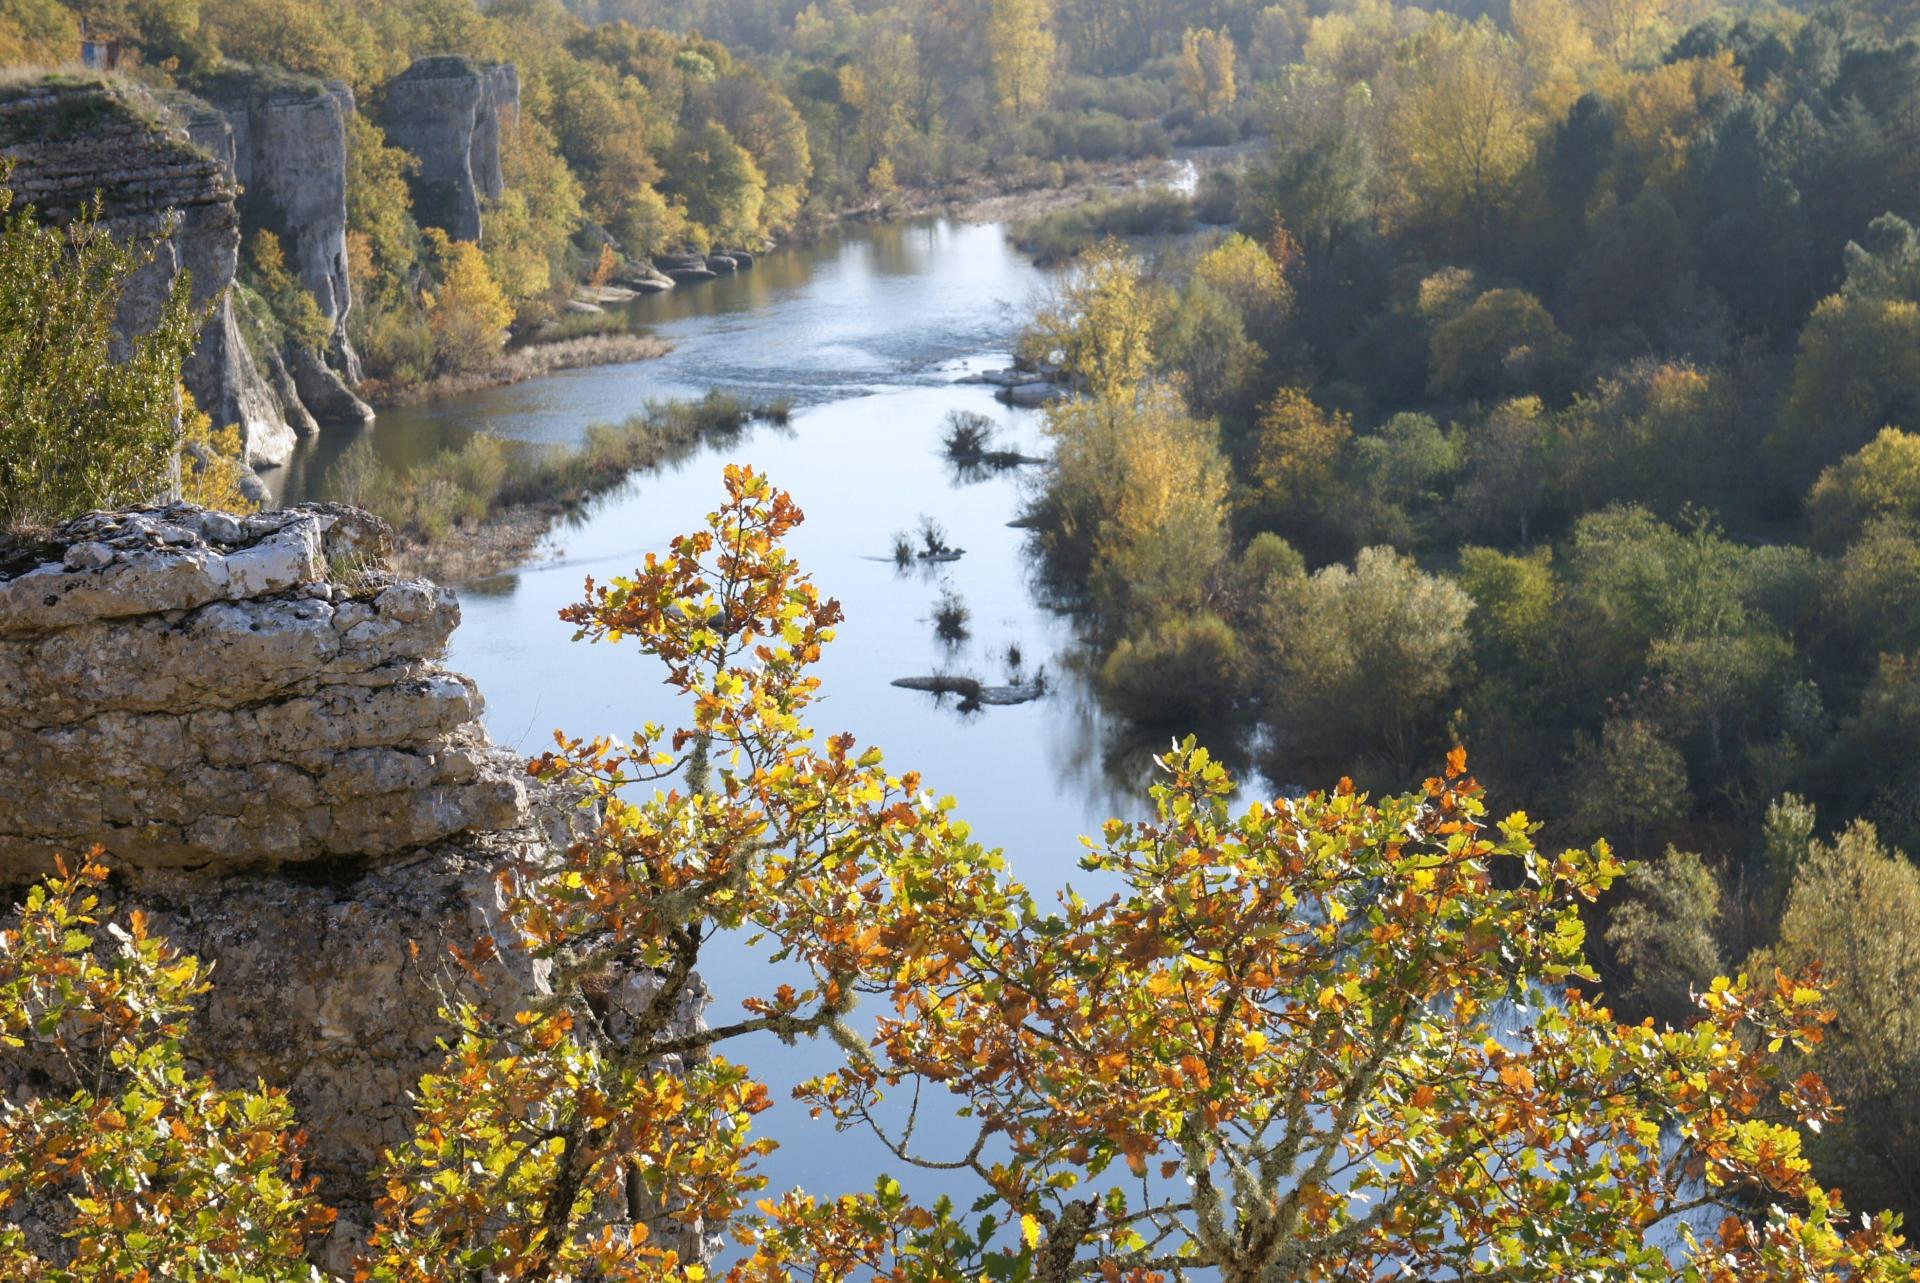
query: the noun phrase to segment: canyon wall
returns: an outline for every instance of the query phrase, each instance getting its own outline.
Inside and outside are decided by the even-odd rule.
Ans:
[[[351,90],[341,82],[327,84],[282,74],[233,69],[197,80],[193,88],[222,114],[232,133],[232,170],[241,189],[239,209],[244,229],[270,231],[281,241],[289,266],[334,327],[325,365],[337,375],[338,389],[301,387],[301,399],[319,418],[364,421],[372,416],[346,389],[365,377],[345,329],[352,301],[347,265],[346,230],[347,122],[355,108]]]
[[[422,58],[386,86],[381,122],[390,143],[414,155],[420,164],[410,180],[415,215],[422,227],[438,227],[454,239],[478,242],[483,238],[483,202],[498,198],[505,187],[500,153],[502,118],[519,109],[518,71],[510,64],[481,65],[459,55]]]

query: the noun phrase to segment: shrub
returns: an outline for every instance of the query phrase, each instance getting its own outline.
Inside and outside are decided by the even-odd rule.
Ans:
[[[157,497],[168,491],[180,431],[179,376],[198,329],[183,272],[151,330],[131,337],[124,359],[115,360],[116,322],[124,287],[146,257],[113,239],[97,222],[98,203],[65,229],[40,225],[30,209],[8,213],[12,193],[0,187],[0,392],[0,529],[45,526],[87,510]]]
[[[1132,195],[1093,198],[1072,207],[1020,224],[1013,230],[1016,244],[1043,265],[1063,262],[1076,257],[1108,236],[1137,237],[1183,233],[1192,222],[1192,202],[1178,192],[1163,188]]]
[[[948,457],[957,461],[971,461],[980,459],[992,444],[996,429],[992,418],[973,412],[956,410],[948,414],[943,435],[943,446]]]
[[[1515,289],[1496,289],[1480,295],[1458,315],[1437,325],[1430,336],[1432,392],[1465,397],[1484,396],[1505,390],[1520,393],[1532,390],[1566,357],[1568,343],[1546,307],[1533,295]]]
[[[935,606],[934,621],[936,636],[947,645],[955,645],[966,639],[969,634],[968,624],[970,613],[963,600],[950,587],[944,589]]]
[[[1874,517],[1891,517],[1920,522],[1920,436],[1887,426],[1864,447],[1824,470],[1807,496],[1807,514],[1815,541],[1829,549],[1839,549],[1851,542]]]
[[[1215,614],[1206,613],[1173,615],[1157,621],[1137,636],[1124,637],[1100,666],[1100,686],[1121,714],[1144,725],[1189,729],[1227,715],[1246,694],[1249,686],[1246,660],[1233,628]]]

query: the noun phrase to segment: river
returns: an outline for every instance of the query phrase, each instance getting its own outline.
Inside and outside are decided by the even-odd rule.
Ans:
[[[1081,842],[1110,816],[1139,814],[1152,752],[1103,711],[1076,659],[1075,621],[1040,600],[1025,532],[1008,524],[1022,511],[1033,469],[961,477],[940,452],[942,420],[953,409],[992,415],[1006,442],[1031,455],[1047,452],[1039,414],[1000,406],[986,386],[957,382],[969,372],[999,366],[1048,277],[1010,247],[1001,227],[928,219],[860,228],[764,256],[752,271],[631,303],[632,325],[673,342],[663,359],[565,373],[428,405],[385,411],[371,432],[380,455],[402,467],[479,430],[530,443],[571,444],[591,422],[623,419],[651,398],[698,395],[717,387],[757,399],[785,395],[797,403],[790,428],[759,427],[642,474],[554,533],[533,565],[460,589],[463,617],[448,663],[478,680],[494,739],[524,754],[541,752],[557,727],[582,737],[686,720],[652,665],[631,647],[576,644],[556,613],[579,596],[583,580],[627,572],[716,505],[725,462],[748,462],[793,494],[808,517],[791,546],[825,592],[841,600],[847,619],[824,656],[813,726],[884,747],[895,769],[919,768],[933,790],[954,795],[980,841],[1006,850],[1015,875],[1044,895],[1076,875]],[[784,1101],[762,1124],[786,1146],[766,1164],[776,1190],[798,1184],[824,1194],[865,1187],[891,1161],[863,1137],[795,1144],[818,1124]],[[1024,674],[1045,667],[1050,692],[1034,703],[964,712],[952,702],[890,686],[894,678],[950,671],[1006,681],[1008,648],[1018,647]],[[740,996],[767,990],[770,974],[761,960],[737,950],[703,962],[718,1020],[733,1018]],[[729,1051],[781,1088],[832,1063],[831,1048],[782,1048],[770,1041]],[[924,515],[936,519],[965,557],[937,567],[898,568],[888,556],[894,532],[913,529]],[[967,606],[969,637],[954,645],[937,639],[931,615],[947,591]],[[282,482],[309,491],[344,442],[332,437]]]

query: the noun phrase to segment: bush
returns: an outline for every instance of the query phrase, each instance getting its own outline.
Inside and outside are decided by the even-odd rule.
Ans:
[[[1177,234],[1188,230],[1192,223],[1192,206],[1188,198],[1170,189],[1161,188],[1137,194],[1096,198],[1015,226],[1014,242],[1043,265],[1068,261],[1109,236],[1132,237]]]
[[[1840,549],[1852,541],[1874,517],[1890,517],[1920,522],[1920,436],[1887,426],[1864,447],[1823,471],[1807,496],[1807,514],[1815,541],[1829,549]]]
[[[948,414],[943,435],[943,446],[947,456],[956,461],[977,461],[985,455],[993,443],[996,427],[992,418],[973,412],[956,410]]]
[[[1204,147],[1228,146],[1239,141],[1240,132],[1233,119],[1218,115],[1199,116],[1186,128],[1183,141],[1187,146]]]
[[[1553,365],[1566,359],[1567,341],[1545,306],[1536,297],[1521,290],[1499,289],[1482,294],[1456,316],[1436,326],[1431,335],[1431,390],[1439,394],[1469,397],[1489,395],[1503,390],[1522,392],[1533,390]]]
[[[1199,222],[1214,226],[1227,226],[1236,222],[1239,214],[1240,188],[1239,174],[1231,169],[1217,168],[1206,171],[1200,179],[1193,203],[1193,215]]]
[[[1232,626],[1213,613],[1171,615],[1154,623],[1140,635],[1123,639],[1100,666],[1100,684],[1118,711],[1134,721],[1153,726],[1186,729],[1226,716],[1246,695],[1249,687],[1246,659]]]
[[[144,259],[99,228],[96,206],[65,229],[40,225],[30,209],[6,216],[0,227],[0,528],[17,529],[51,524],[87,510],[158,497],[168,490],[179,433],[179,392],[182,363],[195,342],[197,326],[184,273],[179,277],[152,330],[132,337],[125,359],[115,360],[116,322],[124,287]],[[0,187],[0,216],[8,209],[12,194]]]

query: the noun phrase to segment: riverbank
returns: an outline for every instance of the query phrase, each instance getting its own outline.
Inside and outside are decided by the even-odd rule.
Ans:
[[[541,543],[568,515],[583,512],[593,499],[619,488],[638,472],[660,466],[704,441],[739,432],[754,420],[784,424],[791,410],[784,401],[752,406],[729,394],[714,392],[698,401],[653,403],[621,424],[591,424],[578,447],[527,458],[493,436],[482,434],[404,477],[379,462],[369,442],[352,448],[334,469],[336,497],[377,513],[396,529],[395,568],[455,586],[498,575],[529,563]]]
[[[672,345],[649,335],[616,333],[590,335],[531,344],[503,352],[498,361],[480,369],[442,375],[421,384],[391,388],[373,382],[360,390],[375,409],[420,404],[490,388],[507,386],[566,370],[658,359],[672,350]]]

